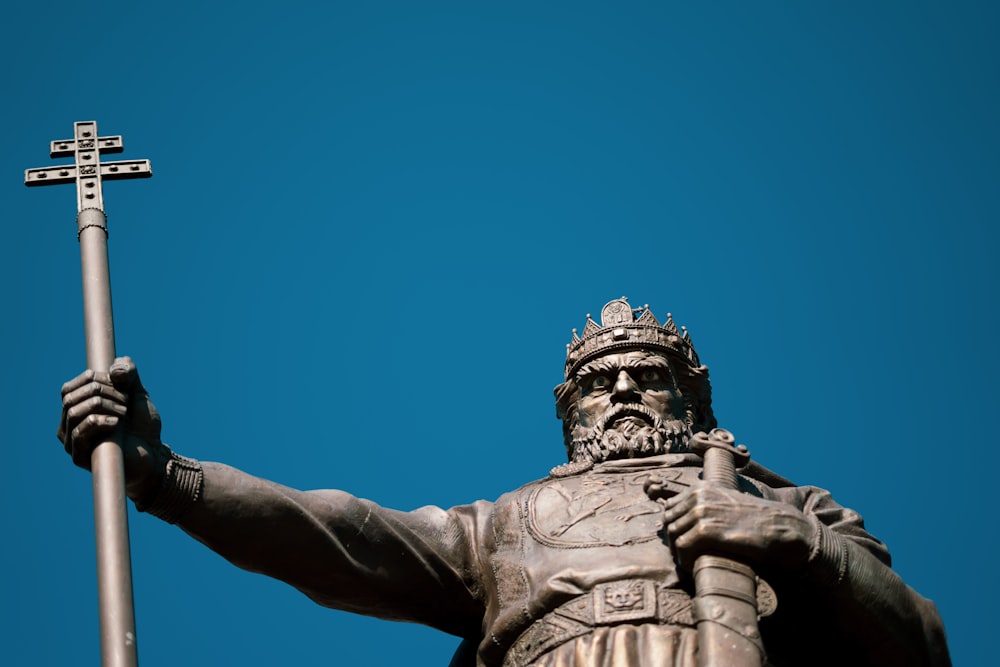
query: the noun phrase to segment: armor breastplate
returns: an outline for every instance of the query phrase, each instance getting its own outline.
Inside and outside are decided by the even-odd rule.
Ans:
[[[496,543],[491,561],[497,594],[495,608],[488,611],[487,642],[503,651],[533,622],[563,604],[611,582],[641,580],[653,582],[659,590],[680,589],[681,584],[669,546],[662,538],[662,507],[647,497],[643,486],[652,474],[664,480],[667,488],[679,493],[697,481],[700,470],[697,458],[690,455],[667,455],[642,459],[606,462],[579,474],[535,482],[500,498],[495,505],[492,528]]]

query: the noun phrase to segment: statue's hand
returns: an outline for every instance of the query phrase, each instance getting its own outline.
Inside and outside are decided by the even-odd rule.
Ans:
[[[139,378],[135,365],[129,357],[121,357],[114,360],[109,373],[88,370],[62,386],[62,414],[57,435],[76,465],[89,470],[93,448],[112,437],[118,427],[122,427],[122,446],[124,458],[127,494],[134,499],[140,499],[157,486],[169,454],[160,440],[161,420]]]
[[[727,556],[763,569],[799,570],[806,565],[813,537],[813,526],[802,512],[789,505],[706,484],[701,484],[663,501],[666,510],[664,515],[665,529],[681,563],[691,567],[697,556],[707,553]]]

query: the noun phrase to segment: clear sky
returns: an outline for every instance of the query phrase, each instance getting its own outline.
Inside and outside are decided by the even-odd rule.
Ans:
[[[940,605],[956,665],[992,665],[998,585],[995,526],[998,241],[1000,154],[1000,8],[991,2],[671,2],[73,3],[57,0],[6,6],[0,28],[2,120],[10,141],[2,159],[4,317],[0,337],[11,358],[0,396],[6,428],[0,501],[6,526],[0,558],[0,662],[11,665],[97,665],[98,648],[90,478],[71,464],[55,438],[61,383],[85,368],[73,187],[24,188],[23,169],[50,165],[48,142],[71,137],[74,120],[97,120],[102,134],[124,135],[124,159],[150,158],[153,179],[106,184],[118,352],[132,354],[164,418],[164,439],[184,455],[227,463],[298,488],[341,488],[399,510],[490,499],[540,476],[565,459],[552,401],[571,328],[621,294],[687,326],[712,373],[716,414],[760,462],[799,482],[828,488],[888,544],[905,581]],[[321,608],[282,584],[238,570],[175,529],[130,510],[140,657],[142,665],[445,665],[458,640],[423,628],[392,624]]]

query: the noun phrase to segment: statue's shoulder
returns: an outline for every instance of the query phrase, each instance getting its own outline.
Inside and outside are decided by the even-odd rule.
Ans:
[[[752,460],[748,464],[739,470],[740,474],[751,479],[764,484],[772,488],[772,489],[794,487],[799,485]]]
[[[593,469],[593,463],[586,466],[580,466],[570,463],[554,467],[548,475],[528,482],[517,488],[503,494],[493,502],[494,507],[498,510],[524,504],[527,498],[540,488],[547,486],[569,477],[583,476]]]

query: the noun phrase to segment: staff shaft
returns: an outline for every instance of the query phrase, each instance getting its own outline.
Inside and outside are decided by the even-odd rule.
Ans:
[[[136,637],[125,491],[124,462],[119,436],[101,443],[94,449],[91,458],[93,484],[102,667],[138,667]],[[106,217],[102,210],[91,208],[80,211],[78,220],[82,276],[87,366],[90,370],[107,372],[115,357],[115,343],[111,299]]]

